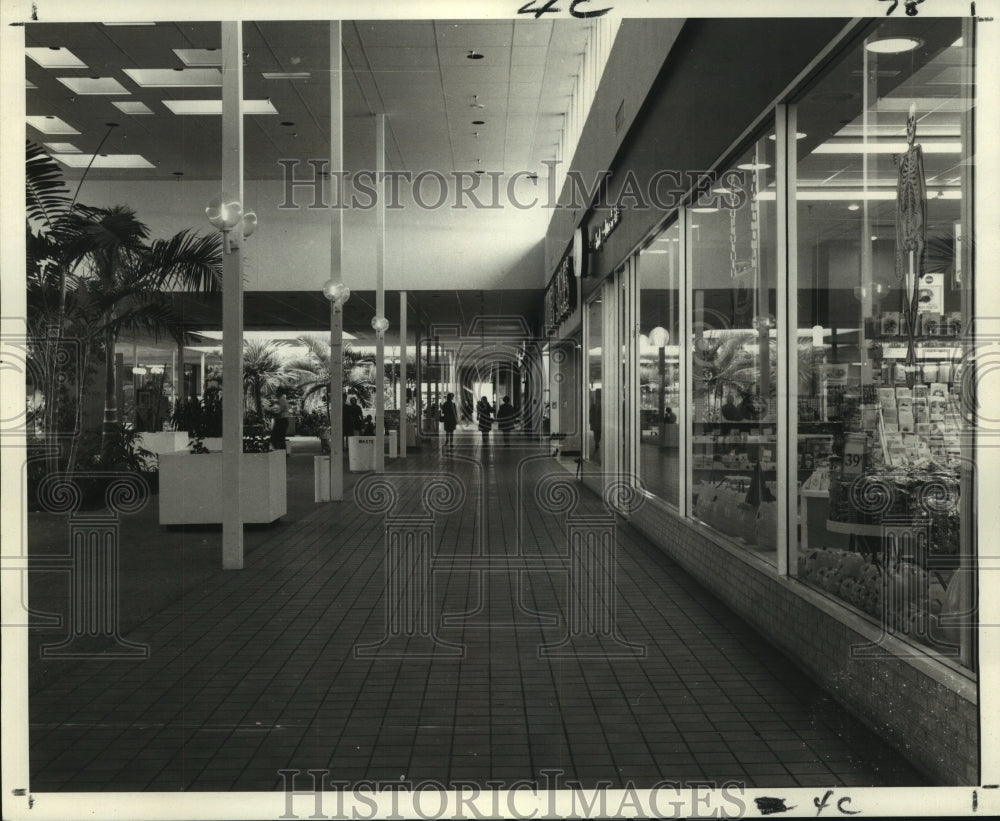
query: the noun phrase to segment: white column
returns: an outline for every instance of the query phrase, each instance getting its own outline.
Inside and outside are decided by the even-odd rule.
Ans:
[[[384,397],[385,377],[385,364],[384,333],[376,332],[376,391],[375,414],[376,418],[375,469],[376,473],[384,473],[385,429],[384,425],[385,403]],[[377,201],[376,214],[376,316],[382,319],[385,315],[384,271],[385,265],[385,198],[380,190]],[[376,116],[376,170],[381,180],[385,170],[385,114],[381,113]]]
[[[400,355],[399,378],[400,414],[398,452],[400,458],[407,458],[407,400],[406,396],[407,384],[407,294],[406,290],[400,290],[400,319],[399,323]]]
[[[331,302],[330,331],[330,366],[329,409],[331,426],[330,449],[330,501],[342,501],[344,492],[343,459],[343,430],[342,407],[343,403],[342,314]],[[340,21],[332,21],[330,25],[330,180],[339,185],[344,178],[338,173],[343,170],[343,94],[342,49],[341,45],[342,25]],[[336,282],[342,281],[342,254],[343,208],[331,208],[330,259],[330,279]],[[336,201],[341,202],[345,192],[338,192]]]
[[[238,240],[223,258],[223,471],[222,479],[223,518],[222,560],[224,569],[243,569],[243,529],[241,505],[241,470],[243,419],[242,359],[243,339],[243,290],[240,251]],[[234,195],[242,204],[243,194],[243,72],[242,23],[235,21],[221,22],[222,54],[222,191]]]
[[[206,365],[206,356],[205,352],[201,352],[200,357],[200,390],[199,395],[204,397],[206,381],[205,373]]]

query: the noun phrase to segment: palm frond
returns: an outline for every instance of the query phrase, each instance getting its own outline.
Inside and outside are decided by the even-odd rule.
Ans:
[[[50,231],[71,205],[70,195],[59,166],[39,144],[26,140],[26,206],[28,219],[44,224]]]

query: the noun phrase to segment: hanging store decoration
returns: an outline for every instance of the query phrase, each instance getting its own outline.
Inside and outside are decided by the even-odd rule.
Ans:
[[[907,152],[900,158],[897,188],[896,240],[895,269],[897,280],[904,281],[903,303],[908,339],[906,365],[910,368],[916,367],[915,339],[916,318],[918,311],[919,286],[926,249],[926,218],[927,200],[922,148],[916,141],[916,106],[911,104],[907,120]]]

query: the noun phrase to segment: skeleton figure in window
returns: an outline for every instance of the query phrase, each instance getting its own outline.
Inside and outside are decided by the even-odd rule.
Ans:
[[[911,104],[907,121],[907,150],[900,159],[897,188],[896,240],[895,268],[897,279],[906,281],[903,298],[909,337],[908,364],[913,364],[915,356],[913,338],[917,307],[917,284],[922,270],[926,246],[926,188],[922,149],[916,141],[916,108]]]

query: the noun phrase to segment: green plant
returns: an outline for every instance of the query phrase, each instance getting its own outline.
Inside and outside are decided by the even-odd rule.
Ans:
[[[265,453],[271,451],[271,446],[269,437],[264,435],[244,435],[243,440],[243,453]]]
[[[243,380],[245,401],[254,410],[261,425],[264,417],[263,397],[272,393],[283,384],[284,364],[277,352],[277,345],[270,341],[246,341],[243,353]]]
[[[312,337],[305,336],[298,339],[298,343],[307,348],[307,356],[289,363],[286,368],[291,383],[299,392],[303,407],[311,410],[326,406],[329,388],[330,344]],[[347,344],[342,348],[343,371],[343,385],[348,395],[357,396],[362,406],[369,406],[375,389],[374,380],[374,363],[370,356],[356,351]]]
[[[197,436],[188,443],[189,454],[206,454],[210,452],[207,447],[206,447],[202,438]]]
[[[141,446],[141,432],[123,423],[115,423],[106,427],[99,439],[95,434],[90,434],[90,439],[98,446],[91,450],[89,459],[90,467],[100,470],[115,471],[125,470],[135,472],[155,470],[155,454]]]

